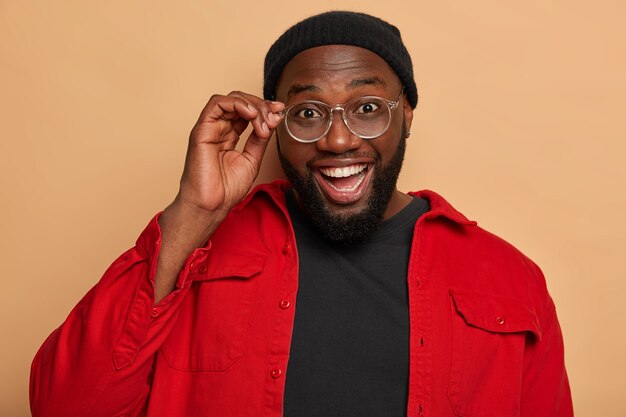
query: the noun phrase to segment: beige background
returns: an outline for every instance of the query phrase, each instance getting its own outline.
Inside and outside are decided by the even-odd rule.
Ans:
[[[72,1],[0,0],[0,316],[2,333],[0,345],[0,416],[28,416],[27,387],[29,364],[38,347],[119,253],[128,248],[153,214],[164,207],[175,195],[189,130],[210,94],[240,89],[260,94],[263,56],[273,40],[292,23],[315,12],[338,8],[367,11],[399,25],[413,58],[420,99],[400,186],[402,190],[430,188],[439,192],[470,217],[513,243],[542,266],[557,304],[566,344],[566,357],[578,416],[625,417],[626,409],[624,376],[626,372],[626,225],[625,110],[626,98],[626,4],[622,0],[443,1],[344,1],[290,2],[178,1]],[[267,157],[263,179],[276,176],[275,155]]]

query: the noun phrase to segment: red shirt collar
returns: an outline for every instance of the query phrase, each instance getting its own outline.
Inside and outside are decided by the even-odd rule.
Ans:
[[[442,216],[462,225],[473,226],[477,225],[477,222],[470,220],[457,210],[440,195],[430,190],[423,190],[419,191],[408,193],[413,196],[423,198],[429,201],[430,207],[430,211],[423,216],[426,218],[433,218]],[[247,204],[251,198],[258,193],[266,193],[282,211],[287,215],[286,205],[284,191],[293,187],[288,181],[280,179],[272,182],[256,186],[252,192],[241,202],[239,206],[243,206]]]

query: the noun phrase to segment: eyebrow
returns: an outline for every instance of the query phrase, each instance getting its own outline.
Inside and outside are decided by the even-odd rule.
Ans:
[[[346,86],[347,90],[353,90],[366,85],[372,85],[377,86],[386,87],[386,83],[380,78],[376,76],[366,78],[351,80]],[[293,96],[302,92],[320,92],[321,88],[315,85],[311,84],[295,84],[290,87],[287,93],[287,99]]]
[[[380,78],[376,76],[366,78],[353,80],[348,84],[347,88],[350,90],[355,89],[362,86],[368,85],[372,85],[377,86],[386,87],[386,83]]]
[[[294,84],[294,85],[290,87],[287,93],[287,97],[288,99],[292,96],[302,92],[308,91],[309,92],[318,92],[322,90],[318,87],[318,86],[310,84]]]

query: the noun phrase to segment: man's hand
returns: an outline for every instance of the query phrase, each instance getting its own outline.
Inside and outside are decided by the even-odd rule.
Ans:
[[[174,289],[178,274],[189,254],[196,248],[204,244],[232,208],[246,196],[258,174],[261,162],[271,135],[281,119],[276,113],[284,107],[283,103],[266,101],[255,96],[241,92],[233,92],[226,96],[216,95],[211,98],[203,110],[191,133],[179,192],[172,204],[165,209],[160,218],[162,233],[162,246],[158,261],[155,282],[155,303],[157,303]],[[241,152],[235,149],[241,135],[250,123],[254,127]]]
[[[224,215],[246,195],[258,173],[261,161],[274,128],[280,123],[280,117],[274,113],[285,107],[282,103],[272,103],[242,92],[234,92],[226,96],[213,96],[203,110],[191,133],[184,171],[181,182],[180,192],[176,199],[175,203],[189,204],[208,213],[220,212]],[[234,149],[249,122],[253,127],[253,131],[248,138],[241,153]]]

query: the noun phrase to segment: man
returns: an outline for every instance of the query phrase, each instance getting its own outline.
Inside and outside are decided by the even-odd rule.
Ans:
[[[31,399],[33,416],[442,416],[572,416],[571,398],[563,361],[563,345],[555,310],[538,267],[507,243],[479,228],[432,191],[404,194],[395,188],[417,100],[411,60],[395,27],[370,15],[332,11],[300,22],[280,37],[266,55],[264,99],[242,92],[210,98],[192,131],[179,192],[172,204],[154,218],[132,248],[118,259],[41,348],[32,366]],[[289,180],[261,186],[248,195],[269,139],[276,132],[281,163]],[[254,127],[241,152],[234,148],[247,125]]]

